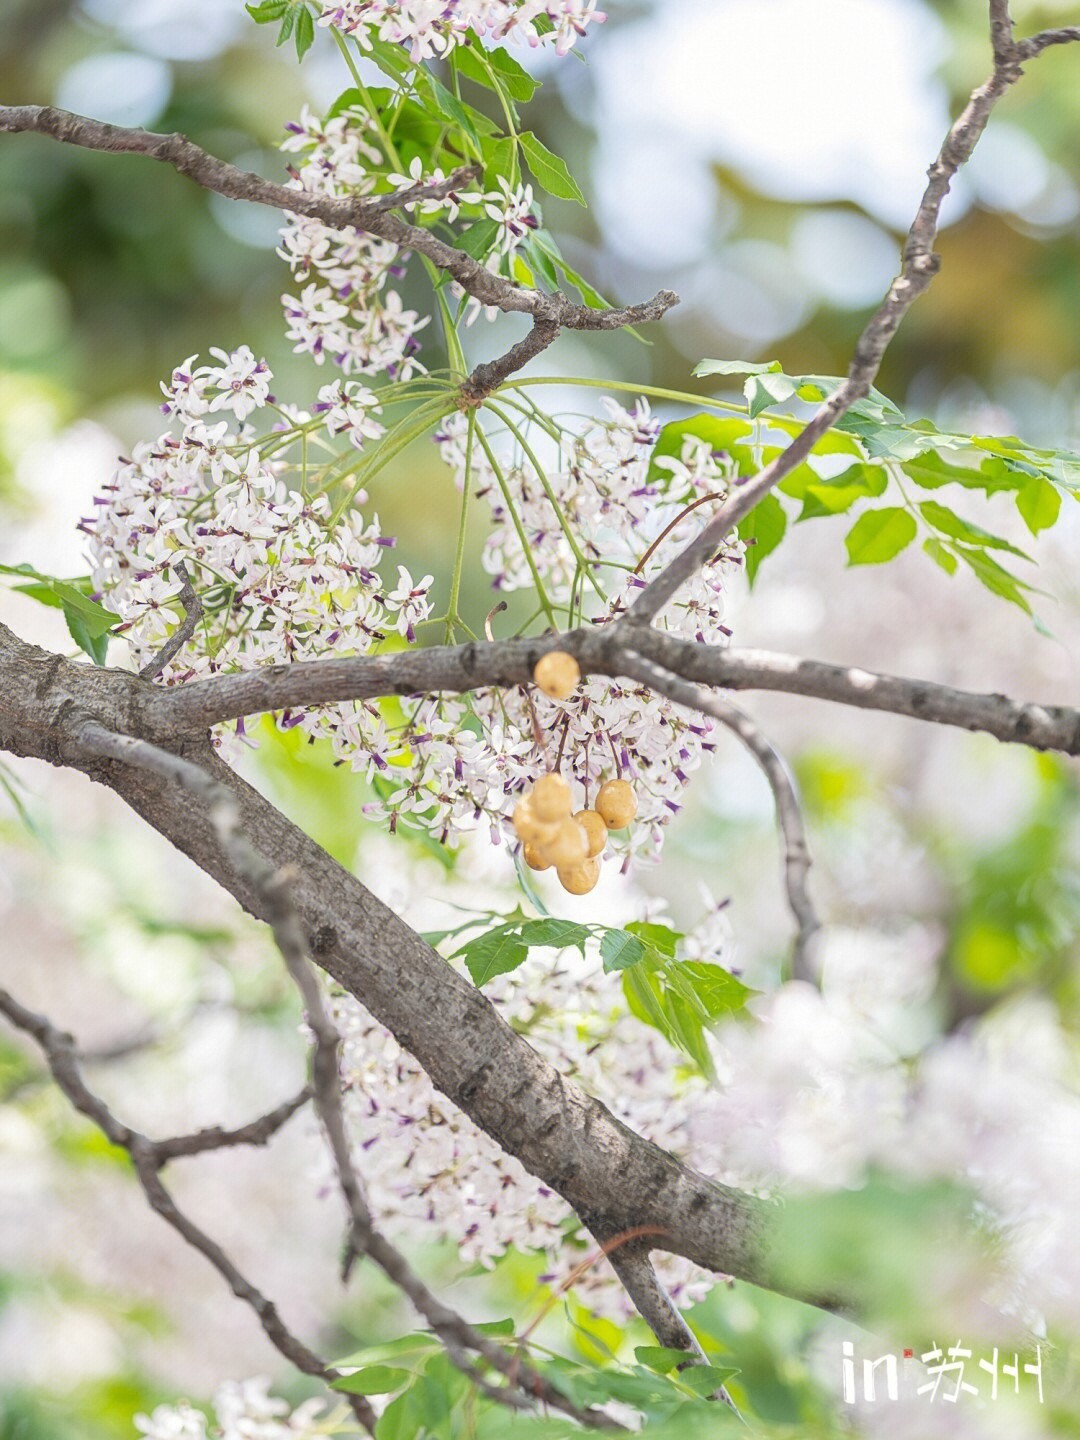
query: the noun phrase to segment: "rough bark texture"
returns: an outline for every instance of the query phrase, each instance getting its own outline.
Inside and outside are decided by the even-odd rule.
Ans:
[[[291,894],[315,960],[396,1035],[444,1093],[525,1167],[562,1195],[594,1233],[610,1236],[644,1225],[658,1228],[656,1247],[684,1255],[704,1267],[769,1285],[766,1237],[770,1207],[759,1199],[713,1183],[619,1123],[606,1108],[565,1078],[503,1021],[489,1001],[374,895],[217,758],[204,735],[173,741],[172,752],[200,765],[237,798],[243,832],[269,865],[296,873]],[[112,728],[138,723],[139,697],[150,686],[129,674],[73,664],[20,641],[0,626],[0,749],[75,768],[113,789],[132,809],[235,896],[247,911],[267,921],[266,902],[231,866],[205,801],[159,775],[83,754],[78,731],[90,718]]]

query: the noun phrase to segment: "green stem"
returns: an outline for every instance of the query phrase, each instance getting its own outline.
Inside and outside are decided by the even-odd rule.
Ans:
[[[476,433],[491,465],[510,514],[532,576],[538,597],[553,629],[558,630],[555,614],[535,562],[531,547],[528,542],[515,504],[511,495],[502,469],[484,433],[482,426],[477,425]]]
[[[368,459],[367,466],[356,474],[349,492],[336,506],[330,522],[335,524],[352,502],[358,490],[409,445],[432,427],[448,410],[444,400],[421,407],[383,439],[374,455]],[[351,466],[332,478],[325,476],[321,487],[323,491],[347,478],[351,470]],[[359,456],[359,460],[362,466],[365,457]]]
[[[579,566],[587,576],[594,591],[603,603],[607,604],[607,596],[593,575],[591,564],[581,550],[543,468],[521,430],[509,416],[499,408],[489,403],[488,407],[511,431],[533,468],[555,513],[564,535]]]
[[[514,380],[509,388],[522,389],[526,387],[544,385],[603,389],[630,393],[674,401],[688,405],[734,412],[746,416],[746,406],[705,396],[670,390],[654,386],[591,378],[554,376],[550,377],[531,377]]]
[[[456,551],[446,623],[445,644],[453,643],[455,625],[458,619],[460,587],[464,563],[468,515],[472,478],[472,455],[476,425],[476,410],[470,410],[468,414],[467,440],[463,490]]]

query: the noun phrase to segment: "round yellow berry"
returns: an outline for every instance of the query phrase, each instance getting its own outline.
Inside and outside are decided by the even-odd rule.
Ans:
[[[525,843],[523,850],[523,857],[527,866],[534,871],[543,871],[551,868],[552,862],[547,856],[543,849],[531,843]]]
[[[584,862],[587,857],[588,844],[585,830],[569,817],[560,823],[555,836],[548,846],[543,847],[543,853],[549,857],[558,868],[569,868]]]
[[[637,812],[637,802],[633,789],[627,781],[620,779],[615,779],[607,782],[600,788],[595,807],[608,829],[621,829],[630,824]]]
[[[573,818],[582,828],[585,832],[587,843],[587,853],[589,859],[599,856],[604,850],[607,839],[607,828],[601,816],[596,810],[584,809],[575,814]]]
[[[571,867],[560,867],[557,872],[563,888],[573,895],[583,895],[589,893],[598,883],[600,872],[600,861],[596,858],[587,858],[579,864]]]
[[[537,781],[531,796],[531,808],[538,820],[549,823],[569,817],[571,809],[571,793],[569,785],[560,775],[552,773],[542,777]]]
[[[544,694],[553,699],[560,700],[568,698],[579,685],[581,678],[580,668],[577,661],[568,653],[560,651],[552,651],[542,657],[536,664],[533,674],[534,683]]]
[[[518,838],[527,843],[535,843],[551,828],[537,817],[530,799],[526,796],[516,804],[513,814],[513,825]]]

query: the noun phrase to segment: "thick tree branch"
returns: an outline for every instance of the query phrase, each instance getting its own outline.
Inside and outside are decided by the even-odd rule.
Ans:
[[[662,291],[646,303],[602,311],[572,301],[564,294],[524,288],[486,269],[479,261],[443,241],[431,231],[406,220],[394,210],[421,195],[431,198],[456,188],[468,174],[460,171],[444,182],[409,187],[395,195],[342,199],[278,184],[217,159],[179,133],[161,134],[117,126],[48,106],[0,106],[0,131],[42,134],[62,142],[93,150],[141,155],[168,164],[204,188],[231,199],[242,200],[313,218],[334,229],[354,228],[387,240],[404,250],[425,256],[483,305],[534,317],[534,332],[491,367],[480,367],[468,381],[468,396],[476,401],[486,393],[484,374],[495,374],[495,385],[551,342],[562,328],[587,331],[607,331],[656,320],[679,302],[672,291]]]
[[[627,673],[683,706],[710,715],[734,733],[757,761],[772,791],[783,842],[783,879],[790,909],[796,924],[796,938],[791,968],[794,979],[813,979],[810,950],[821,927],[809,890],[808,880],[812,862],[797,788],[785,761],[751,718],[723,696],[686,681],[640,655],[626,653]]]
[[[678,590],[719,548],[738,522],[781,480],[809,455],[817,441],[872,387],[887,348],[908,310],[930,285],[940,266],[940,257],[933,252],[941,207],[957,172],[971,156],[998,99],[1022,76],[1021,64],[1048,46],[1080,38],[1080,27],[1045,32],[1028,42],[1015,42],[1007,0],[990,0],[990,19],[994,64],[991,76],[972,93],[964,109],[949,131],[938,156],[928,171],[928,181],[904,245],[901,269],[859,339],[846,379],[821,406],[800,433],[775,459],[737,488],[706,526],[640,594],[620,623],[626,626],[650,624]]]
[[[599,1412],[583,1411],[552,1387],[541,1375],[481,1333],[443,1303],[423,1284],[401,1253],[375,1228],[352,1157],[341,1099],[339,1064],[340,1037],[326,1008],[316,976],[308,961],[308,944],[299,915],[290,900],[287,887],[294,875],[290,867],[275,870],[250,842],[242,826],[239,809],[227,785],[190,760],[133,737],[114,734],[93,721],[79,721],[73,738],[83,752],[120,762],[179,784],[205,803],[236,877],[249,885],[260,900],[286,967],[299,991],[313,1039],[310,1089],[328,1141],[350,1223],[343,1260],[343,1281],[357,1258],[367,1255],[400,1287],[442,1341],[452,1360],[486,1396],[513,1409],[530,1410],[540,1401],[593,1428],[620,1428]],[[151,1142],[151,1157],[198,1153],[200,1149],[219,1148],[206,1133],[169,1142]],[[492,1387],[467,1356],[472,1350],[513,1381],[509,1389]]]
[[[771,1283],[767,1236],[773,1207],[760,1199],[712,1182],[633,1132],[561,1074],[505,1022],[489,1000],[362,885],[220,761],[204,737],[175,739],[171,745],[176,768],[169,777],[140,760],[139,746],[117,748],[115,757],[102,755],[100,728],[138,730],[138,696],[157,690],[132,675],[73,664],[19,642],[0,626],[0,748],[78,769],[115,790],[132,808],[261,919],[273,921],[260,888],[238,872],[221,832],[214,795],[181,781],[188,764],[228,791],[243,832],[271,872],[288,866],[296,876],[291,892],[312,956],[416,1057],[436,1085],[509,1153],[564,1198],[589,1228],[615,1235],[645,1224],[665,1231],[660,1245],[700,1265],[762,1284]]]
[[[1080,755],[1080,708],[1015,701],[1003,695],[969,692],[927,681],[889,675],[772,652],[705,645],[652,629],[625,630],[610,625],[533,638],[418,649],[381,656],[340,658],[275,666],[204,679],[169,688],[137,687],[118,672],[97,672],[114,677],[114,706],[124,690],[130,727],[161,740],[258,713],[391,696],[462,692],[529,683],[538,658],[555,647],[574,655],[585,674],[627,676],[625,655],[635,652],[681,678],[729,690],[766,690],[883,712],[989,734],[1001,741]],[[80,688],[97,689],[96,676],[80,666]],[[0,745],[3,749],[4,693],[0,686]],[[0,625],[0,677],[5,657],[4,628]]]
[[[46,1018],[27,1009],[4,989],[0,989],[0,1012],[16,1028],[31,1036],[40,1048],[57,1085],[78,1112],[95,1124],[112,1144],[127,1151],[150,1206],[219,1272],[235,1296],[254,1311],[264,1332],[275,1348],[301,1372],[332,1383],[341,1373],[326,1364],[287,1327],[274,1304],[245,1277],[221,1246],[181,1211],[158,1173],[166,1158],[170,1142],[155,1142],[119,1121],[105,1103],[85,1085],[76,1057],[74,1038],[53,1026]],[[374,1431],[376,1416],[369,1402],[362,1396],[348,1396],[354,1416],[370,1433]],[[178,1153],[198,1153],[189,1149]]]
[[[301,996],[312,1037],[312,1084],[316,1107],[322,1122],[349,1217],[349,1229],[343,1257],[343,1281],[347,1279],[356,1259],[367,1255],[407,1297],[443,1343],[452,1360],[487,1397],[513,1409],[532,1410],[536,1400],[560,1410],[592,1428],[617,1428],[600,1413],[583,1411],[551,1387],[543,1377],[480,1332],[433,1294],[399,1251],[375,1227],[354,1162],[341,1097],[339,1061],[341,1038],[324,1002],[321,987],[308,958],[304,932],[285,888],[291,877],[279,871],[266,890],[285,964]],[[471,1350],[512,1380],[509,1389],[492,1387],[468,1357]]]

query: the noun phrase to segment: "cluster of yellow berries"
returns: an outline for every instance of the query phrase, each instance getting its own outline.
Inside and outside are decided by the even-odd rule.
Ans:
[[[625,828],[636,816],[637,802],[631,785],[623,779],[613,779],[600,786],[594,809],[582,809],[573,814],[571,786],[556,772],[542,776],[533,788],[517,805],[512,818],[516,834],[523,844],[525,863],[538,872],[554,867],[565,890],[576,895],[588,894],[599,881],[601,855],[606,845],[608,831]],[[570,654],[556,650],[543,655],[534,668],[533,681],[548,698],[566,700],[580,684],[581,674],[578,662]]]
[[[514,828],[524,847],[524,860],[530,868],[540,871],[555,867],[561,884],[572,895],[588,894],[599,881],[600,857],[606,845],[608,830],[625,828],[636,815],[637,803],[631,784],[621,779],[607,781],[599,790],[594,808],[572,813],[571,787],[561,776],[551,773],[540,778],[531,792],[517,804],[513,817]]]

